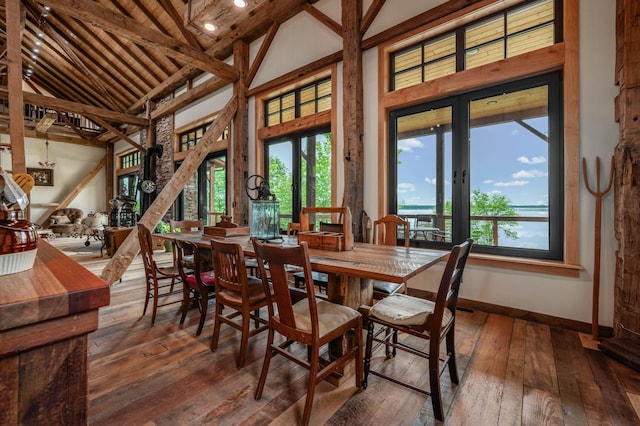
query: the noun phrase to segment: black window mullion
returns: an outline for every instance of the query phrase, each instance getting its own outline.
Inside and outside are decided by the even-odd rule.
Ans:
[[[452,118],[457,125],[452,126],[452,199],[452,243],[456,244],[466,239],[470,234],[470,207],[469,184],[469,143],[470,139],[469,116],[468,108],[469,102],[458,98],[453,104]]]

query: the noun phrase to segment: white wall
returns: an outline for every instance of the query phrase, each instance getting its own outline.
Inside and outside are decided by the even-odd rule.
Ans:
[[[591,307],[593,271],[593,199],[581,184],[580,191],[580,263],[584,268],[578,279],[473,266],[468,266],[461,294],[464,298],[590,323],[591,319]],[[594,170],[596,155],[604,160],[603,176],[609,171],[608,163],[618,139],[618,127],[614,120],[614,98],[618,91],[614,84],[615,44],[615,0],[580,0],[580,65],[581,69],[580,98],[581,125],[580,130],[580,154]],[[340,49],[340,39],[306,13],[302,13],[280,27],[272,45],[255,79],[254,86],[271,80],[302,65],[323,57]],[[372,218],[377,216],[378,102],[378,53],[376,48],[364,53],[363,59],[364,79],[364,155],[365,161],[364,208]],[[615,255],[617,244],[613,232],[613,194],[603,202],[602,250],[600,306],[600,323],[610,327],[613,323]],[[367,37],[444,2],[440,0],[423,1],[388,0],[365,37]],[[176,126],[188,123],[220,109],[229,97],[229,92],[223,91],[177,113]],[[442,268],[432,268],[428,273],[411,281],[409,286],[433,289]],[[313,5],[340,22],[340,0],[321,0]],[[338,79],[338,133],[335,137],[338,144],[338,158],[342,159],[342,78]],[[253,148],[255,137],[255,104],[251,99],[249,108],[250,164],[254,165]],[[260,46],[261,39],[251,45],[252,59]],[[340,193],[343,183],[343,169],[338,174]],[[338,69],[339,76],[343,68],[340,63]],[[370,4],[370,0],[365,2],[365,8]]]

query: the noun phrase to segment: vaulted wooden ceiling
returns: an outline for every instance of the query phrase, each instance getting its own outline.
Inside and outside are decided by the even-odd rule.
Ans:
[[[317,0],[248,0],[245,8],[234,7],[232,0],[23,0],[24,27],[21,45],[23,80],[35,93],[55,98],[61,102],[44,102],[41,96],[25,96],[24,102],[42,106],[53,110],[79,113],[100,125],[98,131],[92,134],[68,125],[61,132],[73,132],[80,137],[105,141],[118,139],[109,128],[129,133],[135,130],[135,123],[125,131],[122,123],[131,123],[118,114],[145,115],[148,100],[152,104],[204,72],[213,73],[222,85],[237,79],[237,71],[224,61],[232,54],[233,43],[237,40],[254,41],[274,26],[290,18]],[[3,6],[0,14],[2,37],[0,48],[0,98],[6,98],[7,74],[6,14]],[[203,27],[204,21],[214,21],[217,29],[209,33]],[[5,110],[0,115],[0,121],[7,121]],[[25,129],[37,125],[26,120]]]

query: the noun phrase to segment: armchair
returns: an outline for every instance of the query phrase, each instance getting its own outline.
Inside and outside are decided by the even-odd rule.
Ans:
[[[72,235],[78,233],[82,227],[81,223],[83,218],[83,212],[81,209],[73,208],[64,208],[56,210],[52,213],[48,227],[53,233],[63,235]]]

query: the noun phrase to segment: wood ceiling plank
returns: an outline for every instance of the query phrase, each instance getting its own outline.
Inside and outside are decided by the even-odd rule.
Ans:
[[[153,63],[165,77],[158,79],[162,81],[170,75],[173,70],[180,68],[181,65],[172,58],[162,55],[154,54],[153,49],[149,49],[144,46],[139,46],[132,42],[132,48],[140,49],[144,56],[150,60],[146,63]],[[130,11],[125,8],[118,0],[109,0],[111,5],[118,11],[124,15],[137,21],[136,17],[132,15]],[[127,45],[121,41],[120,41],[120,44]],[[140,23],[141,26],[146,24]],[[142,61],[138,59],[138,61],[142,63]]]
[[[40,3],[48,5],[57,12],[66,14],[75,18],[89,22],[107,31],[130,40],[138,44],[160,51],[166,55],[184,61],[229,81],[235,81],[238,77],[238,72],[231,66],[199,50],[195,49],[168,36],[148,28],[142,27],[134,20],[116,12],[100,4],[87,0],[36,0]]]

